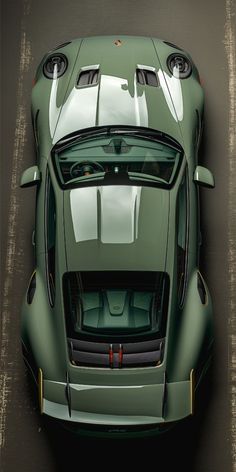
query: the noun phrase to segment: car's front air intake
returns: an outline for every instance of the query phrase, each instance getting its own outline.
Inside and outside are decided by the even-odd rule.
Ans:
[[[78,366],[98,367],[107,368],[124,368],[145,367],[158,365],[162,362],[164,349],[164,339],[150,340],[148,341],[123,343],[121,344],[117,343],[93,342],[68,338],[68,342],[71,362]]]
[[[141,66],[137,68],[136,71],[137,82],[142,85],[147,85],[155,87],[158,87],[158,80],[156,72],[153,70],[142,68]]]

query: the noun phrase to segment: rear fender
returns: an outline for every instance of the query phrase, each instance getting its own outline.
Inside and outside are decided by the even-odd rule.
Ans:
[[[172,352],[170,365],[169,366],[169,371],[172,381],[181,381],[186,380],[189,376],[189,372],[193,369],[197,370],[202,355],[205,355],[207,362],[207,352],[209,356],[209,349],[212,344],[213,338],[212,301],[208,289],[204,280],[197,269],[192,274],[189,281],[186,296],[182,313],[180,312],[179,326],[178,326],[174,343],[174,348]],[[205,293],[205,300],[201,298],[198,286],[199,278],[202,282]]]
[[[24,349],[30,358],[34,359],[35,365],[34,367],[42,369],[46,378],[61,380],[65,380],[65,354],[59,347],[59,343],[55,335],[55,313],[50,307],[43,277],[39,270],[36,270],[36,290],[32,301],[29,305],[27,301],[27,295],[26,295],[22,305],[21,318],[21,333]]]

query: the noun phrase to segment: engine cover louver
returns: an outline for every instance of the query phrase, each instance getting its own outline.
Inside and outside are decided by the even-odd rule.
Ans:
[[[110,368],[145,367],[159,365],[162,361],[163,357],[164,339],[156,339],[148,341],[129,343],[111,343],[113,344],[78,340],[69,338],[68,342],[71,360],[75,365],[82,366]]]

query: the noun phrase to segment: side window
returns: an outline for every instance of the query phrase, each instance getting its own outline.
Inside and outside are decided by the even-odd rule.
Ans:
[[[187,260],[188,226],[188,190],[187,171],[186,171],[180,186],[178,195],[177,204],[177,276],[178,296],[179,304],[182,305],[184,296],[184,291],[186,282],[187,268]]]
[[[45,219],[46,235],[46,266],[48,290],[50,303],[52,305],[54,304],[55,292],[55,257],[56,219],[56,213],[55,196],[49,173],[47,174],[46,191]]]

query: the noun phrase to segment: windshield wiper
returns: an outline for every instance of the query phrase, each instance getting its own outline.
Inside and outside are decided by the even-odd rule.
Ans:
[[[146,174],[142,174],[135,172],[128,172],[124,171],[120,172],[109,171],[103,173],[101,172],[84,176],[77,177],[68,181],[64,185],[66,186],[99,180],[103,180],[105,184],[112,184],[116,185],[119,183],[120,185],[131,184],[132,181],[139,181],[147,182],[164,185],[168,187],[170,183],[159,177],[153,176]]]
[[[102,135],[106,135],[109,134],[109,128],[108,126],[104,126],[102,127],[95,127],[87,129],[67,135],[55,144],[52,150],[52,152],[60,152],[69,147],[73,144],[75,144],[86,139],[95,137],[96,138]]]
[[[53,147],[52,152],[60,152],[65,149],[71,146],[71,145],[90,138],[98,138],[101,136],[111,136],[123,134],[124,135],[129,135],[136,136],[141,138],[145,138],[164,143],[182,152],[182,148],[180,145],[175,139],[168,135],[160,131],[151,128],[134,126],[128,125],[118,125],[120,126],[113,125],[109,126],[98,126],[81,130],[70,134],[59,140]]]
[[[148,174],[143,174],[135,172],[129,172],[129,175],[132,179],[132,177],[138,180],[142,180],[147,181],[158,183],[158,182],[162,184],[167,185],[169,184],[166,180],[161,178],[162,177],[155,176]]]
[[[71,179],[64,183],[64,185],[68,185],[81,182],[94,180],[98,179],[102,179],[102,177],[104,177],[105,172],[97,172],[94,174],[85,175]]]

